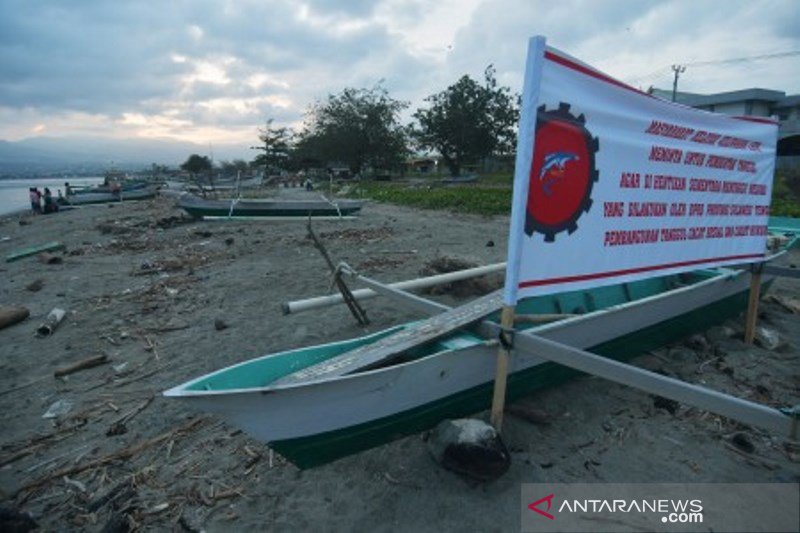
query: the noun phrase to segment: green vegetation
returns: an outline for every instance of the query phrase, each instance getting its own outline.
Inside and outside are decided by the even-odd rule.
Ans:
[[[775,178],[773,188],[772,201],[770,213],[776,216],[800,217],[800,171],[777,171]]]
[[[422,184],[414,188],[405,183],[366,182],[360,186],[362,195],[377,201],[426,209],[441,210],[484,215],[501,215],[510,213],[512,177],[506,173],[482,175],[476,184],[457,187],[442,186],[438,181],[439,176],[426,180],[418,177],[417,182]],[[778,216],[800,217],[800,172],[781,171],[776,175],[773,192],[771,214]]]
[[[361,189],[364,196],[377,201],[409,206],[423,209],[442,210],[483,215],[501,215],[510,213],[512,188],[487,187],[482,185],[459,187],[431,187],[409,188],[405,185],[370,183],[362,184]]]
[[[519,97],[514,95],[508,87],[499,86],[494,76],[494,69],[491,65],[484,71],[484,85],[466,75],[443,91],[425,98],[429,108],[422,108],[413,113],[418,125],[413,133],[421,149],[436,151],[441,155],[452,176],[459,176],[465,165],[493,155],[506,155],[514,152],[516,144],[516,129],[519,113]]]

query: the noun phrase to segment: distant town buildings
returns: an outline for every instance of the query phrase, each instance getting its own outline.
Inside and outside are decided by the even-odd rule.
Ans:
[[[788,95],[781,91],[758,88],[749,88],[740,90],[706,95],[677,91],[675,101],[682,104],[709,111],[737,116],[777,117],[780,122],[777,149],[778,159],[777,164],[778,168],[800,168],[800,94]],[[672,100],[672,91],[652,88],[649,92],[655,96],[668,100]]]

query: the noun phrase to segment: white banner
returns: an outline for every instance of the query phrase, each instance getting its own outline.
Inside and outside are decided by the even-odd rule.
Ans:
[[[525,84],[515,180],[505,303],[511,305],[520,297],[580,289],[720,265],[760,261],[764,257],[777,135],[777,123],[767,118],[719,115],[667,102],[630,87],[552,48],[545,49],[543,38],[533,38],[528,53],[541,55],[538,72],[529,56],[527,74],[536,77]],[[537,109],[535,127],[530,127],[530,117],[532,105]]]

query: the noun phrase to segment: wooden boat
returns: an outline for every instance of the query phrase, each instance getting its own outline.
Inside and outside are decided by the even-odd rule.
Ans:
[[[86,186],[70,186],[70,195],[78,195],[94,193],[111,193],[117,190],[124,192],[129,192],[134,190],[141,189],[148,187],[149,183],[143,180],[126,180],[123,182],[114,182],[114,184],[102,184]]]
[[[149,199],[154,197],[157,192],[157,187],[153,186],[148,186],[127,190],[121,190],[117,192],[108,192],[102,191],[84,192],[77,194],[69,194],[63,197],[56,199],[60,205],[80,205],[97,204],[118,202]]]
[[[470,174],[472,175],[449,177],[441,179],[441,183],[446,184],[460,184],[473,183],[478,180],[478,174]]]
[[[284,378],[413,326],[403,325],[356,339],[271,354],[210,373],[164,392],[165,396],[186,400],[198,408],[216,413],[270,446],[301,468],[312,467],[431,427],[444,418],[465,416],[485,409],[490,405],[495,366],[496,342],[489,342],[468,331],[458,331],[404,352],[402,359],[383,366],[340,376],[318,376],[299,381]],[[558,321],[518,330],[621,361],[719,323],[742,312],[746,308],[750,276],[742,269],[717,268],[647,279],[629,283],[524,300],[517,305],[516,315],[561,314],[573,315]],[[579,373],[528,353],[518,353],[510,361],[507,396],[511,400],[541,388],[552,386]],[[773,279],[765,274],[761,281],[767,288]]]
[[[360,200],[351,200],[345,199],[333,201],[328,201],[323,199],[305,200],[238,199],[225,199],[219,200],[205,199],[189,194],[184,194],[178,200],[178,205],[191,215],[200,218],[231,218],[236,217],[259,218],[323,216],[330,217],[350,216],[360,211],[365,202]]]

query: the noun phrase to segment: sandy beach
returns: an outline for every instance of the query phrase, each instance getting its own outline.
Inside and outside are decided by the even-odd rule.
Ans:
[[[507,413],[503,438],[513,457],[511,470],[499,480],[485,485],[468,481],[434,464],[421,434],[302,472],[263,445],[217,419],[160,396],[162,391],[204,373],[271,352],[352,337],[417,318],[379,297],[364,303],[372,325],[360,328],[343,305],[284,317],[280,303],[327,293],[331,279],[325,262],[306,235],[305,221],[194,221],[174,206],[174,199],[161,199],[79,209],[47,216],[13,215],[0,218],[0,251],[4,257],[14,250],[58,240],[66,246],[61,263],[45,264],[33,257],[0,264],[0,305],[28,307],[30,318],[0,331],[0,507],[30,513],[43,531],[90,530],[262,531],[267,530],[394,531],[519,531],[520,484],[531,482],[800,482],[800,448],[784,438],[682,405],[672,412],[657,406],[650,395],[596,378],[582,378],[522,400],[544,413],[537,424]],[[413,278],[430,262],[442,256],[481,265],[505,261],[508,219],[417,210],[372,202],[356,220],[314,222],[314,229],[334,258],[386,283]],[[782,407],[800,403],[800,316],[765,296],[759,323],[778,333],[782,344],[774,350],[741,343],[744,318],[635,359],[638,365],[759,402]],[[36,338],[33,333],[53,307],[66,310],[66,318],[49,338]],[[86,357],[105,355],[110,362],[56,379],[54,372]],[[770,293],[800,300],[800,280],[779,279]],[[59,400],[69,411],[55,418],[42,417]],[[467,300],[441,293],[433,297],[450,305]],[[800,263],[800,251],[796,250],[783,262]]]

